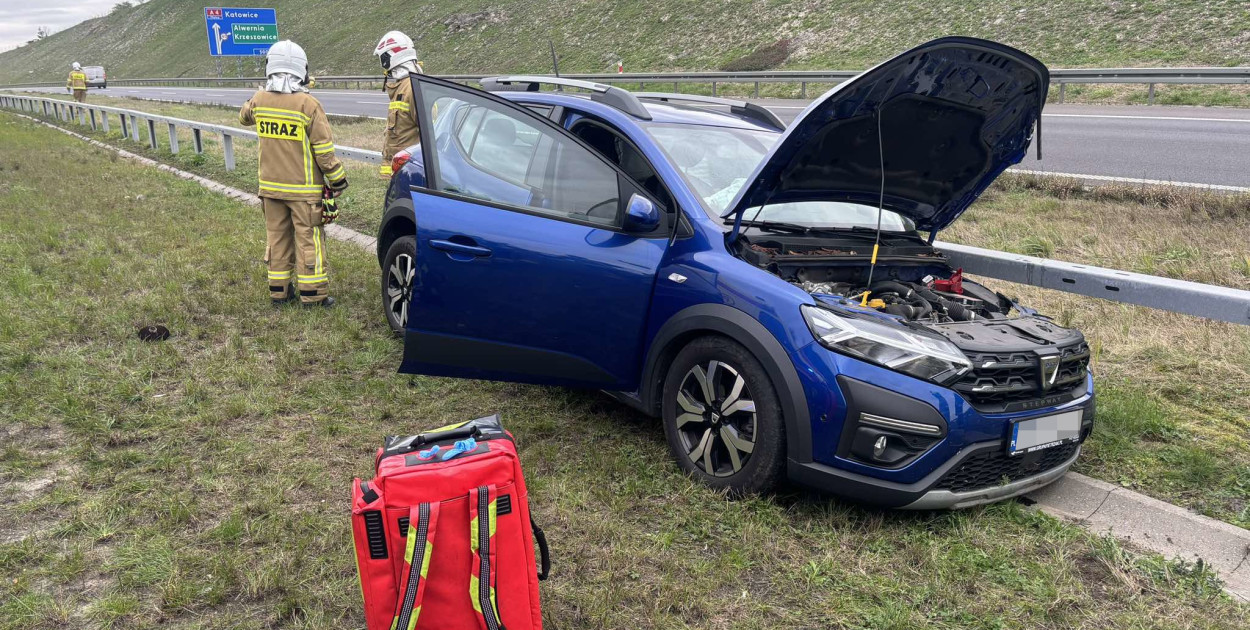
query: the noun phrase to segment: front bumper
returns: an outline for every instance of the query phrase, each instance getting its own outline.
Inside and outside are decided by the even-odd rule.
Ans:
[[[1043,487],[1057,480],[1065,474],[1078,458],[1081,450],[1078,446],[1072,456],[1059,466],[1032,476],[997,486],[960,492],[955,492],[948,490],[929,490],[914,501],[901,507],[901,509],[918,510],[958,509],[991,503],[1015,497]]]
[[[1079,457],[1081,448],[1077,445],[1072,455],[1056,466],[1040,471],[1034,475],[1016,479],[1009,483],[963,491],[954,491],[934,488],[944,476],[970,458],[989,451],[1000,451],[1006,447],[1001,441],[974,444],[962,449],[959,454],[917,482],[908,484],[892,482],[835,468],[815,462],[802,463],[792,460],[788,462],[788,476],[797,483],[825,490],[856,501],[886,507],[914,510],[960,509],[999,501],[1021,495],[1047,485],[1062,477]]]

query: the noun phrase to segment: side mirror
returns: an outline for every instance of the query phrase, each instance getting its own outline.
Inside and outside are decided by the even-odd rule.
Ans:
[[[660,221],[660,213],[653,202],[640,194],[634,193],[629,199],[626,209],[623,226],[624,231],[635,233],[649,233],[656,230]]]

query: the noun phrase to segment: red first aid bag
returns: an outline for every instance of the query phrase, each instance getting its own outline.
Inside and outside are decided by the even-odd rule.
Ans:
[[[387,437],[375,460],[376,477],[369,481],[353,481],[353,533],[368,630],[500,630],[538,630],[542,628],[538,581],[546,578],[551,563],[543,531],[531,521],[526,489],[513,439],[495,415],[407,437]],[[536,561],[535,538],[541,551],[541,572]]]

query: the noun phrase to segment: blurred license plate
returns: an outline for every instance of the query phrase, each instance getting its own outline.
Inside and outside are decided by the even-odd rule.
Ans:
[[[1019,455],[1078,441],[1080,437],[1082,414],[1080,409],[1070,412],[1020,421],[1013,424],[1008,452],[1009,455]]]

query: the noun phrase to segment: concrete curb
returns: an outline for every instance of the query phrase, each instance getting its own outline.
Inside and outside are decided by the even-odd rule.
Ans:
[[[1218,573],[1225,582],[1225,588],[1235,598],[1250,603],[1250,531],[1233,525],[1191,512],[1183,508],[1077,473],[1069,472],[1054,483],[1026,495],[1042,511],[1078,524],[1100,535],[1111,535],[1167,557],[1195,561],[1200,559]]]
[[[1082,526],[1099,535],[1110,535],[1166,557],[1205,562],[1225,580],[1225,589],[1236,599],[1250,603],[1250,531],[1204,516],[1196,514],[1182,508],[1078,473],[1069,472],[1054,483],[1025,495],[1037,509]],[[139,162],[196,182],[208,189],[255,206],[261,204],[258,196],[132,153],[29,116],[14,114]],[[336,240],[353,244],[371,253],[376,252],[376,238],[333,223],[326,227],[326,233]]]

